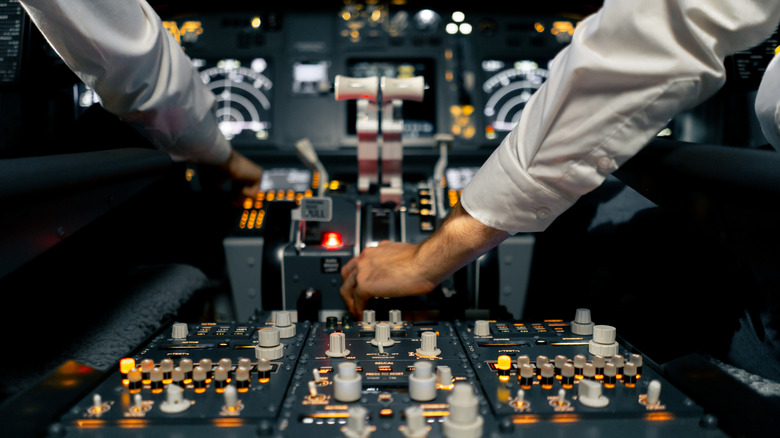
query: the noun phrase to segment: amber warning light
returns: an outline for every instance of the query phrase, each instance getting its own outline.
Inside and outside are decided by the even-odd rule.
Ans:
[[[329,250],[334,250],[342,248],[343,244],[342,237],[340,233],[332,232],[328,232],[323,235],[322,240],[322,246]]]

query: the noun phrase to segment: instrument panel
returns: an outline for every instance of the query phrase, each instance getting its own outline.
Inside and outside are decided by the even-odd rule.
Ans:
[[[355,102],[336,102],[332,93],[335,75],[362,77],[377,75],[396,78],[423,76],[426,86],[423,102],[403,102],[403,148],[432,151],[437,133],[454,136],[453,151],[492,150],[517,121],[526,103],[546,78],[551,60],[569,41],[576,24],[591,10],[581,6],[567,9],[535,7],[509,14],[504,11],[461,8],[457,2],[441,6],[425,6],[421,2],[345,1],[308,9],[275,5],[256,10],[208,9],[198,13],[196,7],[184,12],[174,8],[157,7],[167,29],[176,37],[217,99],[220,128],[237,148],[290,151],[296,141],[307,138],[323,153],[357,147]]]

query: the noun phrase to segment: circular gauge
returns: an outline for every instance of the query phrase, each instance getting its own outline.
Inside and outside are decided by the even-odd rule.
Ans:
[[[242,138],[264,140],[269,137],[271,125],[271,102],[268,96],[273,86],[272,82],[264,73],[267,69],[267,62],[261,58],[256,58],[246,65],[237,60],[231,59],[220,60],[215,66],[200,69],[201,79],[214,94],[217,100],[217,107],[216,112],[220,129],[229,140]]]
[[[548,77],[548,70],[539,67],[537,63],[532,61],[517,61],[511,68],[507,68],[502,61],[484,61],[483,70],[491,75],[483,84],[483,90],[486,96],[484,112],[486,131],[486,137],[490,139],[497,137],[496,133],[510,131],[520,119],[522,112],[530,98]]]

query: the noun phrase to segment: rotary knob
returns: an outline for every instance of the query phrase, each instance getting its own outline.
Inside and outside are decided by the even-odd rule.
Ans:
[[[281,338],[286,339],[295,336],[296,332],[296,327],[291,321],[290,313],[286,311],[275,312],[274,319],[274,326],[279,329]]]
[[[616,341],[616,331],[615,327],[604,325],[595,325],[593,328],[593,338],[589,344],[589,351],[592,355],[596,355],[610,357],[618,353],[619,347],[618,343]]]
[[[258,343],[255,347],[255,355],[257,359],[277,360],[283,356],[284,346],[280,342],[280,330],[275,327],[271,327],[258,330]]]

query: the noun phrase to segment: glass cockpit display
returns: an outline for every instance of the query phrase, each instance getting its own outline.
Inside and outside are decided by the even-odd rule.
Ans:
[[[500,138],[514,127],[520,119],[525,106],[532,96],[546,80],[548,76],[548,63],[531,60],[506,61],[502,60],[484,60],[481,64],[484,80],[482,84],[482,91],[485,97],[483,112],[485,124],[485,138],[489,140]]]
[[[227,139],[239,142],[265,140],[269,138],[272,126],[272,111],[271,92],[273,85],[267,60],[263,58],[255,58],[250,60],[224,59],[213,62],[201,59],[194,59],[193,63],[199,71],[202,80],[215,96],[217,101],[216,113],[220,129]]]

